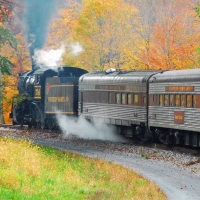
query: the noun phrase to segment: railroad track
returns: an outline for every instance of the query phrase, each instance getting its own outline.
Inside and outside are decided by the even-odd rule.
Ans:
[[[144,142],[144,141],[129,139],[131,138],[127,138],[128,141],[126,142],[119,142],[120,144],[124,144],[124,145],[128,144],[129,145],[133,144],[133,145],[145,147],[157,149],[172,151],[175,151],[181,153],[187,153],[192,154],[198,156],[200,156],[200,150],[195,149],[191,149],[187,147],[173,146],[168,146],[163,144],[157,143]],[[62,131],[58,130],[38,129],[29,129],[27,125],[23,126],[23,127],[20,125],[4,124],[0,124],[0,128],[5,128],[21,130],[22,132],[28,130],[30,133],[35,131],[43,133],[47,133],[50,135],[47,137],[51,138],[55,138],[57,134],[60,135]],[[23,132],[22,135],[24,136]]]

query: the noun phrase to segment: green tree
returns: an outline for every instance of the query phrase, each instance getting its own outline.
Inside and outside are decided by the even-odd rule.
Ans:
[[[0,51],[2,47],[3,46],[9,44],[11,47],[16,48],[16,41],[14,37],[9,30],[6,29],[2,27],[0,27]],[[7,57],[0,55],[0,71],[4,74],[11,74],[10,67],[14,65],[12,63]]]

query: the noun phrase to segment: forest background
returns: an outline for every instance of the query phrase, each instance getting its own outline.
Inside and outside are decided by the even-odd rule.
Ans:
[[[166,70],[172,70],[198,68],[200,67],[200,5],[198,0],[81,0],[57,0],[57,4],[62,4],[54,10],[56,11],[49,21],[47,34],[45,36],[45,45],[42,46],[42,50],[48,52],[54,49],[63,49],[62,60],[58,65],[64,65],[80,67],[90,71],[99,70],[104,70],[111,68],[137,70],[155,70],[159,69]],[[24,0],[0,0],[0,58],[1,84],[0,99],[3,109],[0,113],[4,118],[5,123],[11,123],[9,116],[11,105],[12,97],[17,94],[17,83],[19,76],[18,74],[32,69],[32,64],[29,49],[30,44],[27,38],[25,20],[27,8]],[[40,0],[41,3],[46,0]],[[37,9],[33,11],[37,13]]]

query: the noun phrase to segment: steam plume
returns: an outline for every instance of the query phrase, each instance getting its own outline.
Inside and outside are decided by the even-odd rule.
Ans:
[[[78,56],[82,51],[83,53],[83,49],[81,45],[79,44],[81,43],[76,42],[78,43],[71,44],[70,46],[71,50],[70,54],[74,56]]]
[[[60,5],[62,4],[63,0],[24,0],[25,5],[26,9],[26,17],[25,15],[26,22],[25,20],[26,28],[26,32],[31,59],[34,54],[34,50],[37,49],[42,49],[47,37],[47,33],[50,23],[51,22],[53,17],[57,12]],[[33,65],[34,65],[33,59],[32,61]]]
[[[96,122],[93,124],[92,124],[81,117],[77,118],[73,118],[62,115],[58,113],[57,115],[57,119],[60,127],[65,137],[66,136],[74,135],[80,138],[87,139],[92,139],[103,140],[119,142],[125,141],[125,139],[121,136],[116,134],[117,131],[116,131],[115,127],[106,125],[102,122]]]
[[[53,49],[49,51],[41,50],[35,50],[33,58],[36,64],[39,65],[46,65],[55,69],[55,67],[57,67],[60,63],[62,60],[62,56],[65,51],[65,47],[63,44],[60,49],[56,49],[56,50]]]

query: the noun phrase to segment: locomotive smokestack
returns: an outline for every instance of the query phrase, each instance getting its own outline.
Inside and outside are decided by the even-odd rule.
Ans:
[[[59,6],[61,4],[61,0],[24,0],[26,9],[26,15],[25,20],[26,18],[25,24],[26,22],[26,32],[29,50],[30,55],[32,63],[32,69],[36,68],[36,63],[33,58],[34,53],[36,49],[42,49],[45,43],[47,36],[47,32],[51,22],[54,14],[56,13],[58,9],[58,4]]]

